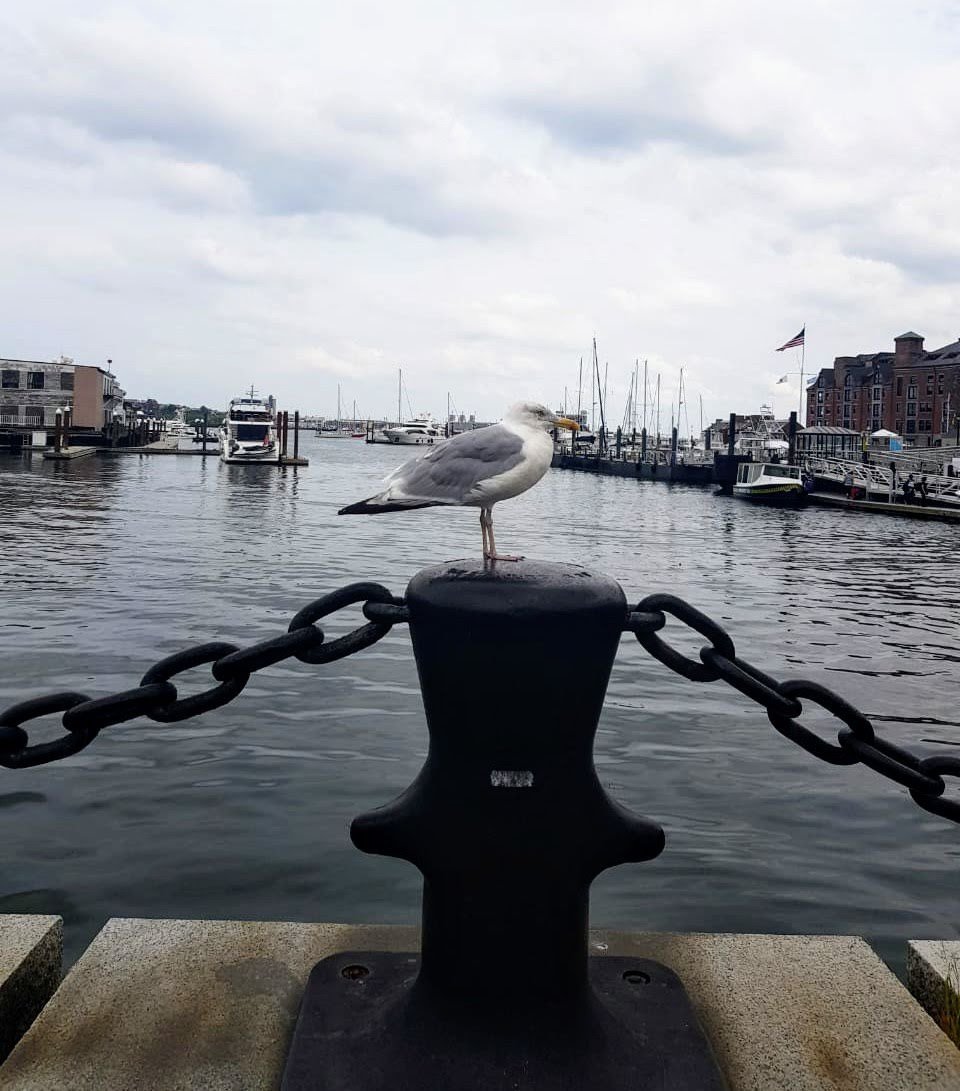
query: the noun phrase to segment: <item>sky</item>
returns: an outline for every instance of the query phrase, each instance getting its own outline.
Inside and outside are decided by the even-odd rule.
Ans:
[[[495,420],[518,398],[576,409],[581,356],[587,405],[593,337],[607,380],[608,421],[622,421],[635,362],[661,380],[662,427],[673,405],[685,432],[719,416],[771,406],[782,416],[800,402],[800,353],[773,351],[806,326],[806,372],[830,365],[835,356],[892,349],[894,336],[914,328],[933,348],[960,338],[960,1],[650,0],[642,4],[541,2],[465,4],[209,0],[113,3],[8,0],[0,13],[0,356],[105,365],[107,358],[130,396],[218,408],[251,384],[289,409],[335,416],[339,386],[344,415],[396,416],[398,368],[404,370],[403,412],[456,410]],[[681,367],[687,404],[676,409]]]

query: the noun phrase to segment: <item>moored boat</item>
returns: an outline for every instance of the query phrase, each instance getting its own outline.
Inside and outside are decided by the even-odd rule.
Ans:
[[[733,487],[733,495],[749,501],[784,506],[795,506],[805,503],[807,496],[799,467],[775,463],[745,463],[740,465],[736,482]]]
[[[269,404],[255,394],[253,386],[242,396],[231,400],[219,432],[221,461],[231,463],[279,463],[280,451],[273,414]]]
[[[395,444],[420,445],[424,444],[431,445],[445,439],[443,428],[428,414],[422,414],[409,421],[395,426],[383,428],[383,434],[389,442]]]

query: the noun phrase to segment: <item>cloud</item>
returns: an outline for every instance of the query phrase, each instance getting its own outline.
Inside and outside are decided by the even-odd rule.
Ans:
[[[79,359],[113,358],[128,390],[174,400],[223,404],[241,371],[261,387],[267,375],[283,404],[332,413],[337,391],[360,406],[393,405],[398,365],[417,407],[442,412],[448,390],[459,408],[492,418],[520,395],[559,403],[597,339],[613,405],[622,405],[638,357],[675,393],[682,365],[691,405],[703,395],[707,418],[755,407],[768,398],[774,348],[807,323],[807,367],[826,366],[834,355],[886,348],[903,328],[920,328],[932,345],[954,339],[960,299],[956,216],[960,155],[951,96],[953,4],[934,2],[905,15],[899,4],[800,0],[627,4],[611,0],[590,11],[572,0],[454,7],[430,0],[390,7],[365,1],[324,9],[296,0],[271,13],[223,1],[113,4],[40,0],[6,15],[0,31],[0,215],[5,259],[0,271],[1,352],[32,359],[65,351]]]

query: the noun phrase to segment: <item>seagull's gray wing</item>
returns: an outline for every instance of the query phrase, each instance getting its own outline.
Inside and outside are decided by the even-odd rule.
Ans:
[[[517,466],[523,459],[523,439],[501,423],[457,435],[430,450],[423,456],[403,464],[388,477],[383,499],[416,500],[442,504],[462,504],[469,500],[477,484],[504,473]]]

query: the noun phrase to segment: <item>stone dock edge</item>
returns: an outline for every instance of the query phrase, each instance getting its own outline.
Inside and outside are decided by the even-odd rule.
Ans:
[[[60,982],[62,963],[62,919],[56,916],[0,914],[0,1062],[8,1055],[52,996]]]
[[[101,930],[0,1069],[1,1091],[37,1091],[63,1087],[78,1091],[189,1091],[265,1090],[278,1088],[307,975],[318,960],[348,951],[417,951],[420,930],[413,927],[265,922],[112,919]],[[824,1091],[948,1091],[960,1089],[960,1052],[862,938],[846,936],[636,933],[598,929],[590,933],[590,955],[654,959],[680,976],[731,1091]],[[25,918],[35,943],[53,927],[60,943],[57,918]],[[929,966],[938,966],[924,942],[911,945]],[[516,957],[522,959],[523,937],[516,937]]]
[[[909,942],[907,953],[907,984],[912,994],[942,1030],[960,1047],[960,941],[923,940]]]

